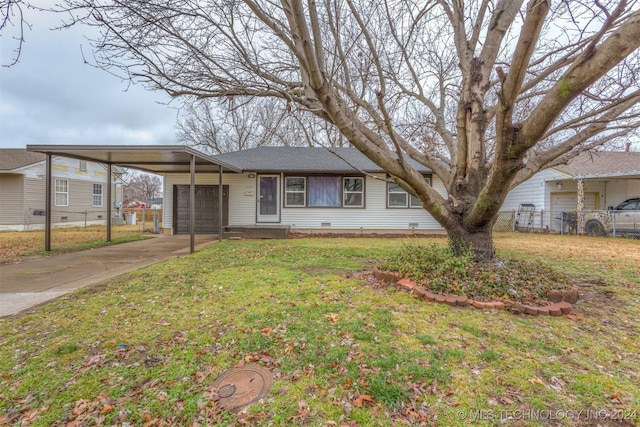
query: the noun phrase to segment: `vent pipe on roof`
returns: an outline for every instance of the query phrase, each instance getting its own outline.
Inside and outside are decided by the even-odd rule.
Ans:
[[[625,152],[630,152],[631,142],[627,142],[626,145]]]

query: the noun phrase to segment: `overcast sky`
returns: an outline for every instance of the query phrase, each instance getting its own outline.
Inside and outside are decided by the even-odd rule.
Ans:
[[[178,102],[167,105],[169,98],[165,93],[147,91],[141,86],[128,86],[127,82],[84,63],[82,52],[90,58],[93,51],[86,37],[92,29],[85,26],[79,26],[66,30],[49,30],[60,25],[61,17],[57,14],[25,10],[26,19],[33,27],[25,31],[25,39],[19,63],[9,68],[0,66],[0,148],[24,148],[28,144],[127,144],[131,145],[176,144],[175,130]],[[10,63],[16,44],[10,32],[4,31],[0,36],[0,64]],[[640,149],[640,140],[633,138],[635,150]],[[33,0],[34,3],[49,4],[46,0]]]
[[[25,41],[19,63],[9,68],[0,67],[0,148],[24,148],[28,144],[134,144],[139,145],[162,144],[176,144],[175,127],[178,102],[168,106],[169,97],[164,93],[147,91],[141,86],[131,86],[106,72],[92,67],[83,62],[81,46],[86,56],[91,57],[91,47],[85,36],[91,30],[85,26],[59,31],[49,30],[60,23],[60,16],[45,12],[25,11],[33,29],[25,31]],[[3,65],[9,63],[16,45],[7,32],[0,36],[1,61]]]

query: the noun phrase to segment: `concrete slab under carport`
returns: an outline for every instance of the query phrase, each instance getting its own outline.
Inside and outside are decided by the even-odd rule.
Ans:
[[[190,173],[189,215],[190,245],[190,252],[195,252],[195,173],[212,173],[217,171],[219,175],[219,194],[223,193],[223,171],[241,173],[241,169],[187,146],[161,145],[152,146],[120,145],[27,145],[27,151],[39,152],[46,155],[45,235],[44,250],[51,251],[52,212],[53,190],[52,164],[53,156],[59,156],[100,163],[107,165],[107,175],[111,181],[113,166],[131,167],[143,171],[160,174],[167,173]],[[107,185],[106,198],[106,240],[111,242],[112,210],[112,202],[111,185]],[[219,203],[219,230],[223,230],[222,213],[222,203]],[[218,240],[222,240],[221,234]]]
[[[157,236],[139,241],[114,245],[71,253],[41,257],[12,264],[0,265],[0,317],[10,316],[64,295],[77,289],[101,283],[125,273],[132,271],[169,259],[190,253],[190,235],[181,235],[177,236]],[[195,235],[196,249],[200,249],[218,241],[218,235]]]

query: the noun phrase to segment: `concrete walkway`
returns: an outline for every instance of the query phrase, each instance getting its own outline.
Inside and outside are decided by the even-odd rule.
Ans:
[[[144,240],[77,252],[38,258],[0,266],[0,317],[10,316],[43,303],[80,288],[106,281],[121,274],[178,256],[189,254],[190,236],[160,236]],[[195,236],[196,250],[218,241],[217,236]]]

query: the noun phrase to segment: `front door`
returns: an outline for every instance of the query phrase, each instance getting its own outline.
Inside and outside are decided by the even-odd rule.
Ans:
[[[258,177],[257,222],[280,222],[280,196],[279,175],[259,175]]]

